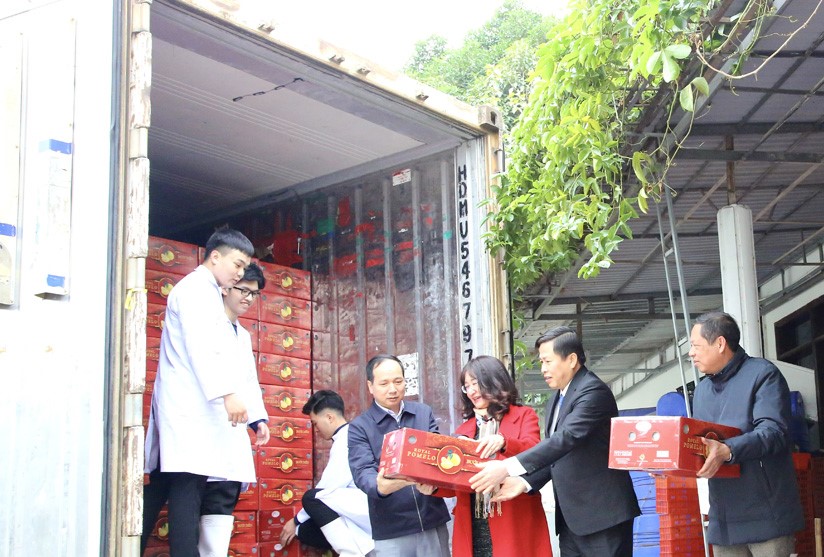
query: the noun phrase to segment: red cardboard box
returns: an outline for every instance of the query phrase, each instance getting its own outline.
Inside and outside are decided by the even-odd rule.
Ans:
[[[298,448],[274,447],[261,447],[256,450],[256,474],[261,477],[290,477],[309,480],[313,479],[313,464],[311,448],[302,449]]]
[[[191,244],[150,236],[148,243],[148,252],[145,265],[147,269],[162,271],[171,271],[180,274],[185,275],[194,270],[200,263],[198,246]]]
[[[242,510],[233,513],[234,519],[233,528],[231,536],[231,543],[249,543],[254,544],[257,540],[257,512],[253,510],[246,511]]]
[[[721,441],[741,434],[740,429],[684,417],[656,416],[643,416],[639,417],[612,417],[609,454],[609,468],[632,470],[643,470],[678,476],[694,476],[703,465],[706,457],[706,447],[698,437],[706,437]],[[739,477],[741,468],[737,465],[722,465],[715,477]]]
[[[286,356],[264,353],[260,353],[258,357],[258,380],[261,385],[287,385],[294,388],[311,389],[311,362],[306,359],[294,358]]]
[[[147,269],[145,275],[145,284],[147,291],[147,302],[151,304],[158,304],[165,305],[168,297],[172,289],[185,275],[166,271],[160,271]]]
[[[259,542],[278,542],[284,525],[289,521],[294,519],[296,512],[296,506],[284,506],[266,511],[260,511],[258,514],[258,520],[257,529]]]
[[[146,547],[143,557],[171,557],[170,548],[167,541],[165,544],[156,546]]]
[[[260,328],[260,352],[284,355],[308,360],[311,359],[311,331],[267,323],[261,323]]]
[[[248,489],[240,493],[238,501],[235,507],[235,511],[252,511],[257,510],[258,500],[258,490],[256,482],[248,485]]]
[[[260,313],[260,321],[291,327],[306,329],[312,329],[312,305],[310,301],[291,297],[264,291],[261,295],[259,303]]]
[[[408,428],[401,429],[388,433],[384,437],[379,468],[384,470],[385,476],[389,478],[403,478],[431,485],[464,491],[472,491],[468,480],[480,470],[475,465],[482,460],[476,450],[479,441],[454,437]]]
[[[165,505],[163,506],[157,517],[151,533],[147,541],[147,547],[168,547],[169,526],[168,515],[168,511]]]
[[[312,424],[308,417],[301,415],[301,417],[289,418],[270,416],[268,425],[270,432],[270,440],[267,446],[293,447],[308,448],[312,448]]]
[[[258,557],[259,553],[257,542],[236,542],[232,539],[229,546],[227,557]]]
[[[287,478],[258,478],[259,494],[259,508],[261,511],[278,509],[285,505],[299,505],[303,496],[312,486],[311,481]]]
[[[269,263],[259,263],[264,275],[266,282],[265,291],[289,296],[306,300],[311,300],[311,277],[310,272]]]
[[[157,304],[149,303],[147,306],[147,336],[154,337],[161,337],[165,316],[166,306],[163,304]]]
[[[251,338],[252,350],[258,353],[259,349],[259,324],[257,320],[251,318],[239,317],[238,320],[242,327],[247,330]],[[251,311],[246,313],[248,314],[255,313]]]
[[[305,552],[303,546],[300,545],[296,539],[287,546],[283,547],[278,543],[260,543],[258,546],[258,551],[259,557],[307,557],[311,554]]]
[[[157,371],[157,363],[159,360],[160,343],[161,339],[158,337],[146,337],[146,351],[147,371],[151,370],[155,372]]]
[[[262,398],[264,406],[270,416],[280,416],[285,417],[302,416],[302,408],[308,401],[312,392],[308,389],[299,389],[291,387],[286,387],[278,385],[261,385]]]

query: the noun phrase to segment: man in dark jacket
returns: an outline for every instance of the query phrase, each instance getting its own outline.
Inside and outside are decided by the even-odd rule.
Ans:
[[[371,359],[366,366],[367,385],[375,401],[370,408],[351,422],[349,428],[349,463],[355,485],[367,494],[372,534],[375,541],[374,556],[413,557],[449,557],[449,539],[446,525],[449,520],[449,514],[443,499],[420,493],[412,481],[385,478],[378,468],[384,435],[388,432],[407,427],[425,431],[439,432],[431,408],[423,404],[404,400],[405,382],[402,363],[396,356],[378,355]]]
[[[700,316],[692,329],[690,355],[695,367],[706,376],[697,386],[694,397],[694,418],[740,428],[743,434],[721,442],[709,439],[702,439],[708,450],[707,460],[697,476],[709,479],[710,512],[707,536],[716,557],[741,556],[747,555],[783,557],[794,553],[794,532],[805,528],[791,452],[792,446],[789,433],[790,401],[787,382],[775,365],[765,359],[749,357],[739,345],[740,331],[734,319],[726,313],[714,312]],[[736,478],[714,478],[719,468],[729,463],[740,464],[741,475]]]
[[[556,505],[555,531],[559,535],[561,557],[631,557],[633,520],[640,512],[629,472],[608,468],[609,441],[611,418],[619,414],[614,396],[607,385],[584,366],[586,359],[582,344],[575,331],[567,327],[558,327],[547,332],[536,340],[543,375],[548,385],[559,392],[547,405],[547,428],[544,440],[516,457],[485,463],[484,469],[471,479],[472,487],[479,492],[488,492],[504,481],[499,494],[493,500],[507,500],[527,491],[536,491],[552,479]]]

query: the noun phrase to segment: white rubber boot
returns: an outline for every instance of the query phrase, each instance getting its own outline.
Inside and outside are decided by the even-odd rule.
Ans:
[[[230,541],[233,528],[234,516],[230,515],[202,515],[200,518],[200,531],[198,549],[200,557],[226,557],[228,554]]]
[[[320,528],[325,537],[334,550],[341,557],[364,557],[364,553],[359,548],[355,541],[355,539],[351,532],[342,519],[338,518],[325,525]]]

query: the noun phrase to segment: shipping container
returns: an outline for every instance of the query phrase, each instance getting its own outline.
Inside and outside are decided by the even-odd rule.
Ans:
[[[264,328],[294,327],[311,335],[308,351],[296,357],[312,365],[312,388],[333,388],[344,394],[350,418],[370,404],[363,368],[371,356],[382,351],[400,355],[406,364],[409,397],[432,405],[443,432],[452,432],[459,422],[457,378],[462,363],[478,353],[505,356],[510,347],[506,285],[499,261],[483,249],[484,218],[492,180],[502,169],[498,113],[492,107],[472,107],[337,47],[277,29],[275,8],[240,0],[31,0],[6,2],[0,9],[1,118],[0,255],[0,364],[6,383],[0,403],[3,418],[0,497],[0,555],[138,555],[142,516],[143,447],[146,377],[155,371],[162,299],[215,227],[227,223],[249,235],[264,266],[272,266],[270,296],[255,333],[264,352]],[[184,267],[166,268],[183,244]],[[149,246],[149,235],[171,243]]]

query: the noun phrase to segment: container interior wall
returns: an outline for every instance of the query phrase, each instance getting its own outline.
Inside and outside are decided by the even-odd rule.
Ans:
[[[288,200],[253,215],[243,215],[232,223],[248,235],[256,246],[273,245],[274,262],[311,270],[313,283],[313,389],[331,388],[342,393],[349,418],[360,414],[371,402],[365,379],[365,362],[378,353],[394,353],[404,360],[408,398],[432,405],[443,432],[452,432],[457,425],[455,394],[460,362],[456,349],[459,327],[457,301],[452,291],[455,283],[455,190],[454,153],[450,152],[408,164],[409,173],[394,177],[391,171],[377,173]]]

